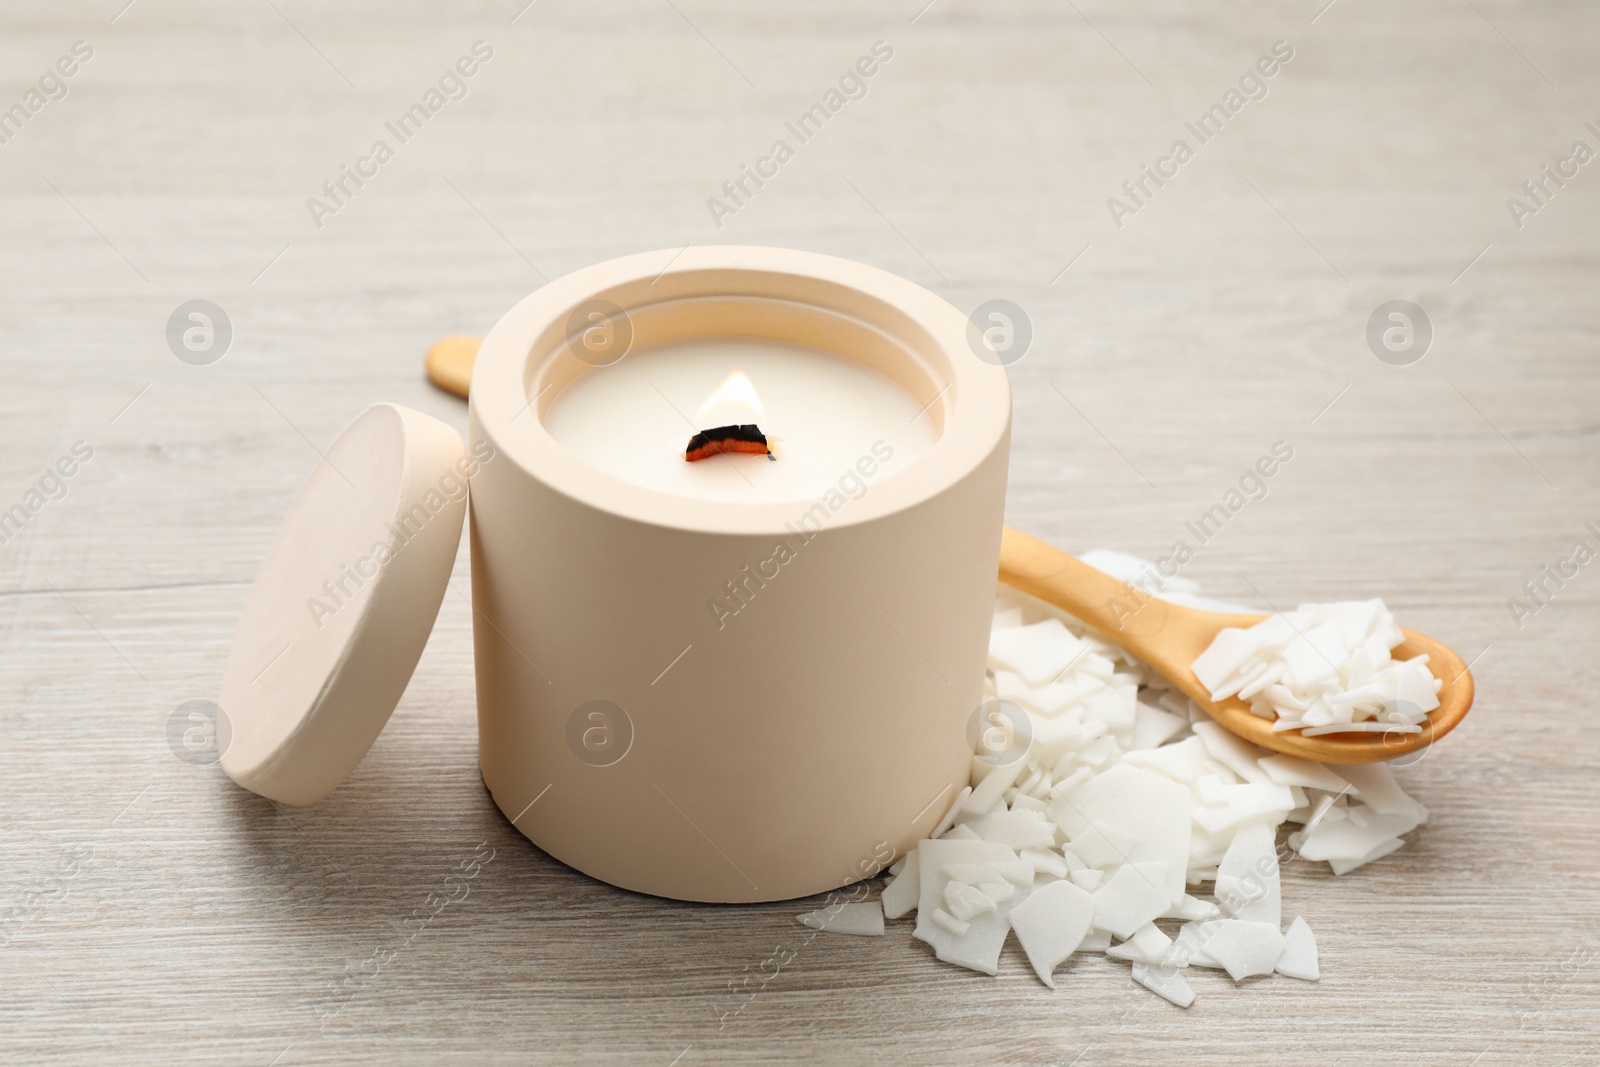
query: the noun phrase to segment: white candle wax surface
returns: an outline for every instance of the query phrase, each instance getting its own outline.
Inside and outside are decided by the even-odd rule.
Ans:
[[[936,435],[932,420],[913,397],[890,378],[853,360],[801,344],[741,336],[708,336],[654,344],[631,352],[614,364],[588,369],[561,390],[542,419],[545,428],[562,446],[591,465],[628,482],[687,498],[759,502],[816,500],[832,490],[852,496],[910,466],[933,446]],[[777,439],[777,457],[726,453],[693,463],[684,460],[685,445],[696,432],[724,425],[756,423],[764,435]],[[748,376],[762,410],[752,410],[738,385],[718,392],[735,372]]]

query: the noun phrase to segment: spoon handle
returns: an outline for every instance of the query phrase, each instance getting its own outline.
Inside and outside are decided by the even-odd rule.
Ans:
[[[1222,615],[1188,608],[1155,598],[1112,577],[1057,548],[1008,526],[1003,529],[999,577],[1004,583],[1054,605],[1101,632],[1103,636],[1151,666],[1192,698],[1210,701],[1188,667],[1209,642],[1219,625],[1250,625],[1258,617]]]

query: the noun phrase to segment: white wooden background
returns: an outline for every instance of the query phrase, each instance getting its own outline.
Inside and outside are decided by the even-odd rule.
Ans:
[[[80,439],[95,455],[0,553],[0,1057],[10,1062],[771,1064],[775,1063],[1594,1063],[1600,1055],[1600,856],[1596,780],[1600,563],[1590,564],[1519,630],[1505,602],[1599,520],[1600,163],[1586,166],[1517,229],[1505,201],[1600,123],[1600,10],[1576,2],[1271,0],[1246,5],[960,0],[670,0],[316,4],[306,0],[9,0],[0,14],[0,109],[12,105],[78,39],[95,54],[0,152],[0,509],[15,503]],[[370,401],[397,400],[464,426],[464,405],[424,383],[419,360],[437,335],[478,332],[542,280],[620,253],[720,241],[787,245],[854,257],[925,283],[965,310],[996,297],[1025,307],[1036,338],[1014,370],[1017,412],[1009,520],[1066,546],[1160,553],[1279,438],[1295,457],[1184,571],[1220,595],[1255,602],[1384,595],[1404,620],[1475,657],[1479,704],[1464,728],[1403,776],[1434,816],[1399,853],[1341,880],[1306,862],[1286,868],[1285,900],[1319,932],[1325,978],[1317,985],[1196,975],[1197,1004],[1186,1013],[1129,984],[1125,963],[1083,960],[1052,995],[1011,948],[997,979],[943,967],[900,926],[884,939],[807,938],[793,904],[713,908],[630,896],[558,866],[507,827],[477,777],[468,603],[454,593],[394,721],[347,785],[314,809],[281,809],[173,756],[166,723],[183,701],[214,697],[237,611],[281,513],[337,429]],[[1295,57],[1151,202],[1115,228],[1104,203],[1280,39]],[[494,59],[336,215],[315,228],[305,203],[480,38]],[[895,57],[720,231],[704,203],[880,39]],[[1420,363],[1391,367],[1367,350],[1367,315],[1396,297],[1423,305],[1436,335]],[[184,365],[163,338],[173,308],[200,297],[224,307],[235,335],[220,363]],[[400,926],[482,842],[495,858],[428,924]],[[760,965],[780,948],[796,958],[764,984]]]

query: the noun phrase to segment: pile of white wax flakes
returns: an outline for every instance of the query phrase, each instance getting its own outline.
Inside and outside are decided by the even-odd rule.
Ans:
[[[1319,976],[1316,941],[1303,917],[1283,928],[1276,828],[1287,821],[1302,828],[1286,835],[1289,848],[1341,875],[1394,851],[1429,813],[1400,789],[1388,765],[1326,766],[1257,748],[1223,729],[1149,668],[1040,602],[1003,592],[995,610],[983,718],[970,780],[932,835],[890,869],[891,879],[877,902],[837,903],[798,918],[810,928],[842,933],[883,934],[885,923],[916,912],[914,936],[930,944],[940,960],[993,975],[1012,931],[1041,981],[1054,988],[1054,972],[1076,952],[1097,952],[1131,962],[1133,979],[1182,1008],[1195,1000],[1185,972],[1191,966],[1221,968],[1235,980],[1274,974],[1315,981]],[[1390,634],[1393,618],[1380,604],[1360,609],[1363,634]],[[1357,613],[1330,606],[1329,618],[1357,619]]]

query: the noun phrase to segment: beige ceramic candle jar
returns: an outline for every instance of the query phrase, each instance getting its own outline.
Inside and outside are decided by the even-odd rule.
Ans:
[[[795,897],[850,883],[928,834],[970,772],[966,722],[980,703],[1007,474],[1010,398],[1004,369],[974,357],[962,313],[921,287],[876,269],[820,255],[765,248],[721,247],[633,256],[582,270],[541,289],[506,315],[484,340],[472,378],[469,436],[497,453],[474,477],[471,524],[481,767],[495,801],[526,835],[557,858],[614,885],[687,900],[744,901]],[[553,439],[541,421],[576,376],[608,373],[601,361],[648,358],[652,344],[729,333],[796,342],[858,361],[890,378],[926,408],[937,435],[932,448],[899,470],[884,462],[858,498],[757,503],[672,497],[600,472]],[[591,352],[580,337],[596,307],[611,315],[616,333]],[[741,606],[730,618],[709,603]],[[602,753],[581,748],[586,730]]]
[[[558,860],[621,888],[699,902],[778,900],[825,891],[874,873],[930,832],[970,774],[970,724],[979,705],[999,553],[1008,458],[1010,394],[1004,369],[973,354],[966,316],[922,287],[874,268],[811,253],[730,245],[635,255],[586,268],[543,287],[507,313],[484,340],[472,377],[469,413],[470,531],[481,770],[495,802],[520,831]],[[865,446],[816,492],[682,493],[618,473],[550,431],[564,396],[624,367],[674,406],[671,358],[702,345],[781,346],[789,381],[802,381],[813,360],[900,394],[925,445],[895,448],[893,425]],[[263,735],[242,683],[230,708],[226,683],[223,706],[253,757],[224,764],[238,781],[274,796],[288,757],[272,746],[297,732],[281,720]],[[819,448],[814,436],[774,443],[778,457],[733,456],[753,488]],[[285,633],[275,631],[230,661],[230,677],[256,671]],[[365,710],[362,729],[329,730],[363,753],[387,715]],[[339,722],[312,686],[307,721]],[[302,801],[349,771],[347,766],[293,797]],[[430,625],[443,586],[420,611]],[[682,440],[701,427],[683,410]],[[355,627],[372,657],[379,637]],[[403,679],[416,657],[400,655]],[[410,566],[401,552],[387,571]],[[393,509],[407,510],[403,485]]]

